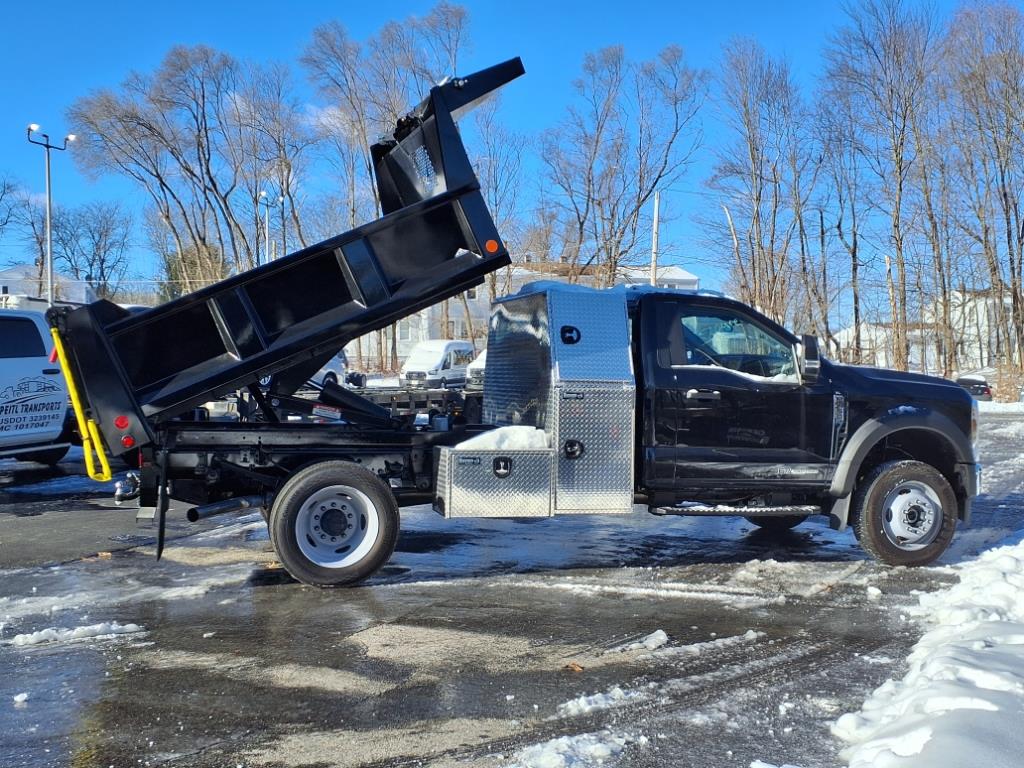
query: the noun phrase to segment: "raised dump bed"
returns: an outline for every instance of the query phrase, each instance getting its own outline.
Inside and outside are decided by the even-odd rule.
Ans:
[[[151,443],[159,425],[212,398],[277,373],[297,385],[349,341],[481,283],[485,275],[508,263],[509,257],[483,199],[455,121],[493,91],[524,73],[518,58],[433,87],[426,99],[398,123],[392,135],[371,147],[383,218],[137,315],[105,300],[72,310],[54,308],[47,317],[63,339],[69,372],[80,384],[80,402],[115,455]],[[276,390],[288,395],[286,384]]]

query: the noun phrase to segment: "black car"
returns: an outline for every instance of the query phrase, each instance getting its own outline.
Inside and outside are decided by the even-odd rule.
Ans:
[[[985,379],[979,376],[963,376],[956,379],[956,383],[969,392],[976,400],[983,401],[992,401],[992,389]]]

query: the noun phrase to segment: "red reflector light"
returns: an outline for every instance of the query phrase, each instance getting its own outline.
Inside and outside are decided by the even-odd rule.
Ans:
[[[130,423],[128,417],[124,415],[118,415],[114,420],[114,425],[117,429],[124,430],[128,428]]]
[[[50,354],[49,358],[49,362],[52,364],[56,363],[58,359],[58,352],[56,347],[54,347]]]
[[[122,446],[126,448],[132,448],[135,444],[134,438],[130,435],[124,435],[121,439]]]

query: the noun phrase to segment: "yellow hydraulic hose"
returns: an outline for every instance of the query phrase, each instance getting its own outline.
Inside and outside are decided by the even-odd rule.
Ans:
[[[51,328],[54,345],[67,386],[81,438],[87,472],[92,481],[105,482],[112,480],[111,470],[95,420],[86,417],[78,391],[71,372],[61,338],[56,328]],[[97,459],[101,470],[96,469]]]

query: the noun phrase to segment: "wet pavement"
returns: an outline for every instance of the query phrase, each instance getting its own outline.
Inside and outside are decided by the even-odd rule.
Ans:
[[[607,762],[625,766],[748,766],[753,759],[817,766],[842,765],[828,727],[840,713],[858,708],[869,690],[904,669],[903,660],[922,631],[907,612],[920,590],[934,590],[956,579],[950,568],[892,569],[865,559],[850,533],[835,534],[816,520],[774,537],[739,519],[658,518],[643,511],[623,518],[579,517],[538,520],[444,521],[426,508],[405,510],[399,547],[389,566],[362,587],[321,591],[295,583],[278,567],[259,515],[215,518],[198,530],[174,515],[174,538],[160,564],[153,561],[150,530],[135,528],[130,510],[116,509],[80,479],[74,461],[54,471],[0,462],[0,767],[212,766],[528,765],[531,746],[588,733],[611,745]],[[971,529],[960,530],[945,563],[962,560],[1021,526],[1024,471],[1017,449],[1024,418],[986,417],[980,453],[991,471]],[[23,644],[40,630],[96,626],[115,621],[120,635]],[[668,637],[661,647],[627,647],[658,630]],[[47,531],[55,554],[45,557]]]

